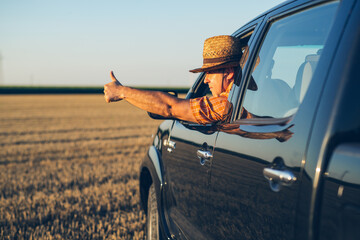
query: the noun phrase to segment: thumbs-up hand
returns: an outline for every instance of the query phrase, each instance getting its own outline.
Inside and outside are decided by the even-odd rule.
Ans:
[[[109,103],[110,102],[118,101],[122,100],[122,95],[121,90],[123,86],[116,78],[112,70],[110,73],[110,77],[112,81],[104,86],[104,95],[105,101]]]

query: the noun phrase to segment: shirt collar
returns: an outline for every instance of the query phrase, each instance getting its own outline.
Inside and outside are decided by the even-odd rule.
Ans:
[[[233,85],[234,81],[232,81],[228,86],[225,92],[220,93],[220,96],[224,96],[228,97],[229,94]]]

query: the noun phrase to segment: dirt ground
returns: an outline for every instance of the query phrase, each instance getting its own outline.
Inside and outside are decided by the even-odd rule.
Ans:
[[[139,165],[145,154],[157,127],[160,122],[149,118],[146,113],[124,102],[106,104],[102,95],[0,95],[0,235],[0,239],[145,239],[145,213],[140,209],[138,185]]]

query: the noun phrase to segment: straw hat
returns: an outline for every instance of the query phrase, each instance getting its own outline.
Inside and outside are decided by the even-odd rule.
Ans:
[[[232,36],[226,35],[221,35],[206,39],[204,43],[203,56],[203,65],[201,68],[197,68],[189,71],[194,73],[203,72],[226,68],[231,67],[236,67],[240,66],[240,61],[243,54],[242,52],[242,48],[244,44],[242,44],[240,39]],[[248,89],[257,90],[257,86],[252,76],[248,88]]]
[[[239,66],[239,62],[241,58],[242,54],[240,39],[232,36],[224,35],[220,35],[222,36],[217,36],[206,39],[204,43],[203,56],[203,67],[191,70],[189,71],[195,73],[214,70],[228,67],[232,67]]]

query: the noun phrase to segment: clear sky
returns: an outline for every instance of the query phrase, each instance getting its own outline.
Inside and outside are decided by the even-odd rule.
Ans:
[[[109,72],[113,70],[118,79],[125,85],[136,86],[191,86],[196,76],[187,70],[202,66],[202,53],[203,43],[206,38],[217,35],[230,34],[249,21],[263,12],[283,2],[283,0],[229,0],[217,1],[203,0],[159,1],[85,0],[0,0],[0,84],[11,85],[101,86],[110,81]]]

